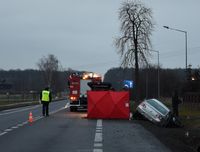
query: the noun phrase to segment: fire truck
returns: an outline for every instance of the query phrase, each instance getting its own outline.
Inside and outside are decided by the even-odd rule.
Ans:
[[[88,83],[92,82],[95,83],[100,83],[102,80],[101,76],[95,73],[91,72],[85,72],[81,74],[75,73],[74,73],[70,75],[68,80],[69,92],[70,107],[70,111],[76,111],[81,108],[82,109],[87,109],[87,91],[92,89],[88,86]]]

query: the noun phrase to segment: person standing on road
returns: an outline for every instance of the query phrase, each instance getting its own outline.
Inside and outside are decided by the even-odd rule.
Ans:
[[[178,92],[176,89],[173,93],[172,100],[172,110],[173,114],[177,117],[179,116],[178,106],[181,102],[181,101],[178,96]]]
[[[49,91],[49,87],[47,87],[41,92],[40,97],[40,99],[43,106],[42,105],[42,110],[43,116],[49,116],[49,103],[50,103],[52,99],[51,92]]]

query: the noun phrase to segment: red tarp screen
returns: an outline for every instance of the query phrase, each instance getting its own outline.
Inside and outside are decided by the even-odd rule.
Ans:
[[[127,91],[115,92],[117,91],[89,91],[87,92],[88,104],[88,109],[87,116],[88,118],[101,119],[129,119],[130,113],[129,94],[129,92]]]

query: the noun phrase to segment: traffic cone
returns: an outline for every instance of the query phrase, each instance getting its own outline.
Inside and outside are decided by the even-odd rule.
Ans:
[[[31,111],[29,114],[29,121],[28,119],[29,123],[31,123],[33,122],[33,116]]]

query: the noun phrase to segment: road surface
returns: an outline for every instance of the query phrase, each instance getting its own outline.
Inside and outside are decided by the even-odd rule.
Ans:
[[[169,152],[171,151],[162,144],[149,132],[145,130],[142,126],[138,124],[133,121],[125,120],[104,120],[86,119],[86,112],[70,112],[68,106],[68,101],[64,100],[65,101],[54,102],[50,104],[50,117],[42,117],[41,110],[41,105],[19,108],[0,112],[0,148],[2,152],[147,152]],[[33,113],[34,120],[33,124],[28,122],[28,116],[30,111]]]

